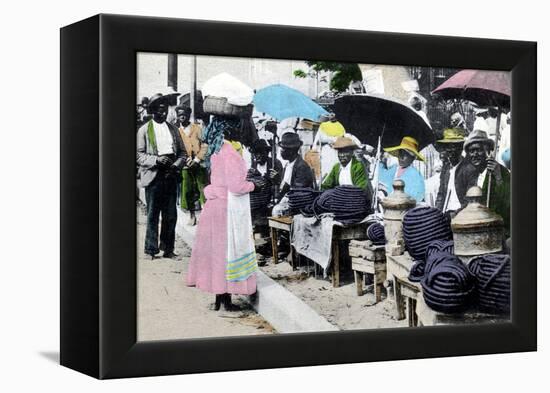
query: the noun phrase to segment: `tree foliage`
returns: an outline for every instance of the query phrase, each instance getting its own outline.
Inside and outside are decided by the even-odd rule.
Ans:
[[[308,66],[315,72],[318,73],[322,71],[333,72],[333,75],[330,84],[330,90],[337,92],[342,92],[348,89],[349,85],[353,82],[362,80],[362,73],[357,63],[343,63],[319,61],[307,61]],[[304,78],[310,75],[302,70],[294,70],[294,76]]]

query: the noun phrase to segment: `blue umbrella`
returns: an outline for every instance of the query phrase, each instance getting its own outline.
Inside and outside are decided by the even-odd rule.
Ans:
[[[274,84],[259,90],[255,95],[253,99],[254,104],[257,111],[266,113],[279,121],[292,117],[298,117],[305,118],[316,121],[322,115],[328,114],[328,112],[304,94],[283,84]]]

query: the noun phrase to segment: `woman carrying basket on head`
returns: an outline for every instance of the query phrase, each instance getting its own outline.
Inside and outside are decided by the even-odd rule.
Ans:
[[[231,294],[250,295],[256,293],[256,279],[255,274],[257,267],[255,248],[252,233],[249,193],[262,185],[246,180],[247,172],[246,164],[240,153],[240,119],[232,117],[214,116],[204,133],[203,138],[208,147],[205,163],[210,170],[210,184],[204,190],[206,201],[199,221],[187,275],[187,284],[216,295],[212,309],[219,310],[222,303],[228,312],[238,309],[231,301]]]

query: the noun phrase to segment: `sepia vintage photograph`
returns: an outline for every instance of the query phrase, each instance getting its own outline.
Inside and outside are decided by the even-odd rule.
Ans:
[[[511,269],[510,247],[511,165],[510,73],[505,71],[311,61],[138,52],[136,89],[137,339],[143,341],[446,325],[499,323],[510,320]]]

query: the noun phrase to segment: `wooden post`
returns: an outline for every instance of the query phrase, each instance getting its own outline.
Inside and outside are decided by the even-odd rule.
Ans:
[[[278,255],[277,240],[278,242],[277,235],[277,229],[272,227],[270,229],[271,234],[272,250],[273,256],[273,260],[274,264],[277,264],[278,262]]]
[[[332,248],[333,270],[332,281],[333,287],[339,287],[340,263],[340,255],[339,244],[338,240],[334,239],[332,242]]]
[[[361,273],[358,271],[354,270],[354,278],[356,286],[357,294],[358,296],[362,296],[363,294],[363,280],[365,275]]]
[[[193,122],[196,120],[195,112],[196,114],[195,102],[197,87],[197,56],[193,55],[191,60],[192,64],[191,69],[191,74],[192,72],[191,78],[192,84],[190,94],[190,107],[192,110],[190,121]]]
[[[500,130],[501,110],[498,106],[497,113],[496,127],[495,134],[495,145],[494,150],[492,155],[493,159],[496,159],[497,149],[498,151],[498,145],[500,137]],[[488,184],[487,193],[487,197],[486,206],[489,207],[490,203],[491,186],[493,175],[492,177],[492,173],[489,173]]]
[[[176,92],[177,90],[177,84],[178,70],[177,55],[175,54],[168,54],[167,84],[167,86],[172,87]]]
[[[393,276],[393,282],[394,294],[396,305],[396,319],[398,320],[402,320],[406,318],[405,313],[403,301],[404,301],[403,297],[401,294],[401,288],[399,283],[397,277]]]

